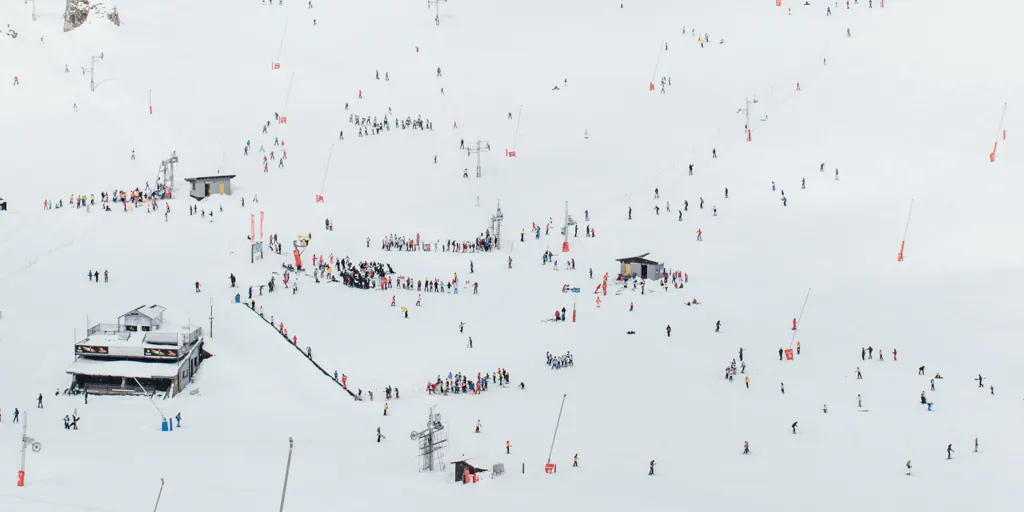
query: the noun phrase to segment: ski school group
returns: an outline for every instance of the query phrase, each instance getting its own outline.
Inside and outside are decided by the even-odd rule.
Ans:
[[[470,380],[468,376],[461,373],[453,374],[449,372],[447,378],[443,379],[438,375],[435,381],[427,383],[426,390],[428,394],[432,395],[437,394],[448,395],[449,393],[460,394],[477,394],[489,390],[489,384],[492,380],[497,382],[499,386],[506,386],[509,382],[509,373],[506,369],[498,368],[492,377],[491,373],[484,374],[478,372],[475,380]],[[519,387],[523,388],[522,383]]]
[[[475,240],[458,242],[457,240],[449,239],[443,244],[437,239],[434,244],[422,243],[419,233],[414,237],[408,237],[391,234],[382,239],[381,249],[388,251],[425,251],[464,253],[489,252],[494,249],[494,240],[489,230],[477,236]],[[367,248],[371,239],[367,238]]]

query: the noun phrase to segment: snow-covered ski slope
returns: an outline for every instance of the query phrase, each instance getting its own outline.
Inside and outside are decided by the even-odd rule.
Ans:
[[[1022,456],[1021,314],[1020,113],[1024,78],[1013,57],[1024,41],[1016,26],[1022,7],[996,0],[834,4],[760,1],[482,1],[441,3],[439,26],[424,1],[307,1],[121,2],[119,28],[98,15],[73,32],[61,32],[63,1],[37,0],[35,8],[15,0],[0,4],[0,26],[18,30],[17,39],[0,35],[0,194],[8,203],[0,227],[0,510],[35,512],[148,510],[165,479],[159,510],[277,510],[291,436],[295,441],[285,510],[310,511],[460,508],[642,510],[978,510],[1012,507],[1024,497],[1017,464]],[[189,392],[156,403],[166,416],[182,413],[182,428],[161,433],[159,415],[145,398],[54,396],[88,323],[109,322],[138,304],[162,304],[175,325],[214,325],[206,360]],[[375,401],[356,402],[244,306],[232,304],[231,272],[245,289],[278,273],[297,234],[313,234],[304,262],[314,253],[390,263],[399,275],[462,281],[458,295],[401,291],[365,291],[300,277],[298,294],[282,289],[256,299],[329,372],[346,373],[351,390],[374,391]],[[42,208],[43,201],[143,186],[175,150],[179,185],[167,222],[161,213]],[[450,474],[421,473],[410,431],[423,429],[431,405],[437,405],[452,437],[447,458],[506,464],[506,475],[464,487]],[[683,290],[648,284],[646,294],[611,286],[597,309],[593,292],[603,274],[619,272],[615,258],[645,253],[690,277]],[[504,218],[502,251],[485,254],[384,252],[379,247],[386,234],[467,241],[483,231],[500,200]],[[476,395],[427,396],[424,385],[439,375],[489,373],[506,368],[516,386]],[[360,138],[348,115],[384,117],[390,107],[399,118],[430,119],[433,131],[395,130]],[[249,220],[262,211],[287,252],[249,264]],[[182,177],[235,173],[234,194],[193,203]],[[14,407],[29,414],[29,432],[44,448],[28,455],[26,487],[15,487],[22,425],[11,423]],[[288,164],[262,172],[260,144],[271,152],[275,136],[287,141]],[[796,336],[802,350],[793,362],[778,361],[809,288],[810,296]],[[581,231],[564,256],[558,231],[566,202]],[[723,380],[723,371],[742,346],[751,386]],[[490,142],[479,180],[460,140]],[[562,395],[567,397],[551,459],[558,474],[543,474]],[[549,235],[519,243],[520,230],[555,219]],[[574,354],[575,367],[551,371],[544,354]],[[544,322],[576,298],[577,322]],[[989,163],[1005,102],[1007,138]],[[757,97],[750,110],[752,143],[744,135],[744,99]],[[110,270],[111,283],[88,283],[88,269]],[[80,431],[64,431],[61,418],[78,409]],[[912,200],[914,205],[902,264],[896,261]],[[384,418],[384,386],[402,390]],[[862,346],[885,351],[885,361],[859,359]],[[540,263],[545,249],[554,251],[562,271]],[[190,204],[216,211],[214,219],[187,214]],[[102,54],[89,92],[89,57]],[[259,134],[276,111],[289,119]],[[582,289],[578,297],[560,292],[564,283]],[[925,389],[933,411],[918,403]]]

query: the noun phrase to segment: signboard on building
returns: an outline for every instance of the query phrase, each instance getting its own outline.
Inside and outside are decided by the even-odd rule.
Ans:
[[[106,355],[110,353],[108,347],[100,346],[77,345],[76,348],[76,354],[99,354]]]
[[[177,359],[178,355],[178,350],[162,349],[148,349],[148,348],[143,350],[146,357],[161,358],[166,358]]]

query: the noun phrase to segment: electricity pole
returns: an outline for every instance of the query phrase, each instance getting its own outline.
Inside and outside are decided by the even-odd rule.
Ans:
[[[439,25],[439,3],[447,3],[447,0],[428,0],[428,10],[432,3],[435,8],[435,25]]]
[[[559,412],[552,440],[551,446],[547,460],[547,463],[550,464],[553,449],[557,435],[558,428],[560,423],[560,419],[564,408],[564,403],[567,395],[563,394]]]
[[[477,158],[476,175],[477,179],[481,177],[481,159],[480,154],[483,152],[489,152],[491,149],[489,142],[479,140],[474,143],[472,143],[467,146],[467,154],[470,155],[476,152]]]
[[[213,312],[213,298],[211,298],[210,301],[210,318],[209,316],[210,324],[210,336],[212,339],[213,335],[213,321],[214,317]]]
[[[293,438],[289,437],[289,451],[287,460],[286,469],[279,512],[283,512],[284,508],[286,494],[291,461],[293,449]]]
[[[100,56],[94,56],[90,57],[90,66],[88,69],[90,76],[90,90],[94,92],[95,90],[95,73],[94,75],[95,68],[95,64],[96,60],[103,60],[103,55],[102,52]],[[34,0],[33,1],[34,6]]]
[[[28,412],[26,409],[23,414],[23,428],[22,439],[21,462],[18,474],[17,487],[24,487],[25,481],[26,454],[30,447],[34,454],[40,452],[42,444],[35,439],[27,435],[27,420]]]

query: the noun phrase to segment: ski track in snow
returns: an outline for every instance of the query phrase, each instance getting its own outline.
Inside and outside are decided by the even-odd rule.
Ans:
[[[43,449],[27,455],[27,486],[0,492],[0,510],[39,512],[140,510],[153,506],[163,477],[160,510],[254,510],[279,506],[289,438],[295,439],[285,509],[316,512],[430,507],[491,508],[707,510],[715,507],[807,511],[983,510],[1021,501],[1019,425],[1024,424],[1019,291],[1024,284],[1015,111],[1024,101],[1024,76],[1006,62],[1024,41],[1015,24],[1024,7],[994,0],[838,5],[736,1],[583,2],[451,3],[424,11],[422,3],[388,0],[370,3],[229,1],[218,11],[197,0],[119,6],[120,28],[99,16],[64,34],[59,4],[12,2],[0,4],[0,26],[18,29],[18,39],[0,36],[0,138],[4,143],[0,193],[12,211],[0,212],[0,469],[13,476],[20,461],[21,426],[10,419],[18,406]],[[204,327],[210,354],[185,392],[165,399],[54,395],[68,386],[74,343],[91,324],[111,322],[142,303],[167,306],[167,326]],[[401,277],[460,281],[460,294],[350,288],[300,273],[299,290],[257,291],[273,277],[280,283],[297,234],[312,236],[302,255],[389,263]],[[41,210],[42,201],[145,187],[174,150],[178,156],[176,196],[158,211]],[[451,437],[444,462],[466,457],[483,466],[504,462],[507,474],[472,485],[455,485],[452,472],[422,474],[411,433],[421,430],[433,405]],[[620,269],[614,259],[644,253],[690,276],[683,289],[610,285],[599,306],[591,289]],[[381,251],[387,234],[438,242],[472,240],[486,229],[499,201],[503,212],[502,249],[491,253]],[[473,395],[428,395],[424,385],[449,373],[490,373],[509,370],[512,385]],[[349,115],[382,118],[391,107],[398,118],[430,119],[434,130],[392,130],[359,138]],[[235,173],[231,196],[190,199],[184,177]],[[278,234],[284,250],[250,264],[249,220],[262,214],[264,239]],[[573,218],[596,237],[570,237],[571,254],[560,253],[565,202]],[[273,139],[287,140],[288,163],[262,172],[260,145],[281,155]],[[742,346],[748,370],[729,383],[722,372]],[[574,366],[551,371],[543,355],[573,352]],[[994,164],[987,159],[1004,102],[1009,105]],[[895,261],[912,199],[915,206],[902,264]],[[489,142],[475,179],[476,158],[458,145]],[[80,68],[99,54],[94,93]],[[181,412],[182,428],[161,433],[159,420]],[[265,322],[244,310],[249,285]],[[886,354],[885,362],[857,358],[868,345]],[[778,361],[793,340],[802,344],[795,361]],[[81,430],[63,430],[63,416],[79,413]],[[110,271],[110,283],[87,281],[88,270]],[[797,331],[789,330],[809,289],[813,289]],[[343,373],[359,402],[330,380]],[[560,261],[558,271],[540,261],[547,249]],[[259,133],[276,111],[289,120]],[[752,99],[747,143],[742,109]],[[401,399],[384,400],[387,386],[400,388]],[[564,306],[576,321],[551,321]],[[930,413],[918,401],[923,389],[934,406]],[[702,49],[690,29],[711,36]],[[542,473],[549,456],[558,473]],[[563,395],[567,400],[551,446]]]

